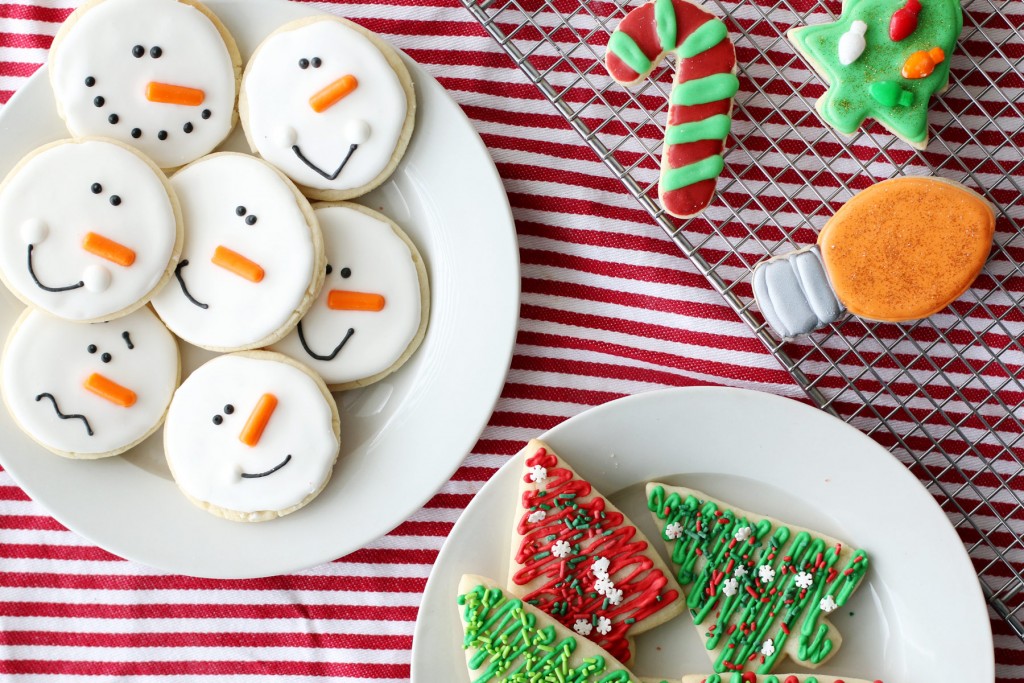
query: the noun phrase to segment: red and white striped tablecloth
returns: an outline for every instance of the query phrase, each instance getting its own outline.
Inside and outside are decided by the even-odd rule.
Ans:
[[[803,394],[671,243],[653,226],[590,151],[455,0],[310,3],[348,17],[386,36],[434,75],[471,118],[498,166],[515,215],[522,266],[522,314],[511,372],[490,422],[458,472],[424,508],[388,535],[347,557],[294,575],[255,580],[217,581],[170,575],[114,557],[60,526],[0,471],[0,680],[67,680],[72,676],[91,676],[101,680],[263,681],[319,676],[342,680],[407,681],[413,628],[428,573],[445,538],[465,506],[493,472],[529,438],[579,412],[621,396],[663,387],[717,384],[757,389],[797,398]],[[79,0],[41,0],[36,4],[0,1],[0,106],[43,64],[54,33]],[[1024,679],[1024,647],[997,618],[993,622],[1000,682]]]

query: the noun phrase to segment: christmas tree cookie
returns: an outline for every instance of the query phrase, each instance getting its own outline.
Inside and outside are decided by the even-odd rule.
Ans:
[[[703,638],[715,672],[722,674],[749,671],[768,675],[788,656],[800,665],[815,669],[828,660],[839,648],[842,638],[826,616],[845,604],[861,582],[869,564],[866,553],[828,536],[736,508],[694,490],[652,483],[647,486],[648,506],[659,526],[696,627]],[[726,675],[716,680],[734,683]],[[834,679],[821,677],[819,683]]]
[[[602,649],[563,626],[549,616],[502,590],[493,580],[466,574],[460,581],[458,602],[465,633],[463,644],[466,654],[470,681],[496,683],[666,683],[663,679],[640,678],[633,675],[618,661]]]
[[[630,521],[544,443],[534,440],[527,445],[514,518],[507,590],[559,621],[562,625],[591,640],[625,663],[631,660],[632,638],[680,614],[685,608],[672,573],[646,538]]]
[[[790,674],[760,675],[749,672],[733,672],[725,675],[714,674],[706,675],[688,675],[683,677],[682,683],[883,683],[879,680],[871,681],[846,677],[838,677],[827,675]]]
[[[870,117],[915,148],[925,150],[928,140],[927,116],[930,97],[945,91],[949,83],[950,60],[963,25],[963,17],[959,0],[844,0],[840,19],[834,22],[791,29],[787,35],[795,47],[830,86],[815,105],[824,120],[845,135],[853,134],[866,118]]]

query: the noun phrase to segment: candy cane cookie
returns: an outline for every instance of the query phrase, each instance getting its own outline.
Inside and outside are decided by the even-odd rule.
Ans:
[[[723,149],[731,126],[732,98],[738,90],[735,51],[724,22],[688,0],[655,0],[632,10],[621,22],[610,38],[605,60],[606,69],[615,81],[624,85],[632,85],[647,77],[670,52],[677,52],[677,66],[670,98],[659,189],[660,200],[667,213],[680,218],[690,218],[702,212],[714,197],[716,180],[724,168]]]

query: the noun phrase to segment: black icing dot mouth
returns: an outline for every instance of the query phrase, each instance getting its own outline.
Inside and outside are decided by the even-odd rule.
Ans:
[[[91,102],[97,108],[105,108],[108,103],[104,95],[96,95]],[[121,123],[121,117],[117,112],[112,112],[106,117],[109,125],[115,126]],[[182,126],[182,131],[186,134],[192,134],[195,130],[196,124],[192,121],[186,121]],[[133,127],[130,131],[131,138],[138,139],[143,138],[144,130],[140,127]],[[168,131],[161,129],[156,133],[156,137],[160,142],[167,141],[170,137]],[[85,87],[92,88],[97,85],[97,78],[88,75],[84,80]],[[200,112],[201,120],[208,120],[212,118],[213,114],[211,110],[207,108]],[[137,46],[133,51],[133,55],[138,58],[144,57],[146,53],[142,46]],[[150,50],[150,55],[154,58],[159,58],[163,53],[161,48],[155,47]],[[137,55],[136,50],[140,51]]]
[[[131,136],[136,139],[141,138],[142,134],[142,133],[141,129],[137,128],[133,128],[131,132]]]

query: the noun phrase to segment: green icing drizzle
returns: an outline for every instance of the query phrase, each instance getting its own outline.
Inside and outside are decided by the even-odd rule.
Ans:
[[[739,89],[738,77],[731,73],[721,73],[676,84],[671,93],[671,103],[675,105],[692,105],[703,104],[733,97]]]
[[[728,135],[731,125],[731,117],[723,114],[717,114],[702,120],[674,125],[667,128],[665,140],[666,144],[686,143],[704,140],[724,139]]]
[[[684,58],[690,58],[715,46],[727,37],[728,30],[724,22],[716,18],[706,22],[699,27],[685,39],[678,49],[680,56]]]
[[[468,661],[470,670],[478,675],[472,683],[500,682],[505,683],[635,683],[625,670],[609,671],[606,660],[600,656],[585,658],[576,656],[577,640],[570,636],[558,642],[554,626],[538,627],[536,615],[524,609],[522,601],[507,596],[499,589],[480,585],[458,598],[458,604],[463,607],[462,614],[465,635],[463,645],[464,649],[475,649]]]
[[[673,4],[673,0],[655,0],[654,9],[656,26],[657,32],[663,51],[671,51],[676,47],[677,31],[677,25],[675,9]]]
[[[660,186],[663,191],[671,191],[694,184],[701,181],[716,178],[720,175],[724,167],[724,161],[722,155],[713,155],[697,162],[672,169],[663,169]]]
[[[852,134],[867,117],[874,118],[895,134],[913,143],[923,143],[927,137],[927,116],[930,97],[947,87],[951,60],[964,21],[959,0],[930,0],[925,3],[914,32],[901,42],[892,42],[888,35],[890,17],[906,0],[846,0],[841,18],[834,22],[798,28],[790,31],[789,36],[795,46],[811,63],[819,74],[830,86],[817,105],[823,119],[842,133]],[[902,65],[911,53],[940,46],[947,56],[928,77],[921,79],[904,79],[901,73]],[[868,27],[865,36],[867,47],[862,55],[850,65],[843,66],[838,59],[838,43],[841,36],[849,30],[854,19],[864,21]],[[877,83],[892,82],[913,96],[913,100],[884,97],[881,102],[871,93],[880,94]]]
[[[838,606],[844,604],[860,583],[868,567],[867,553],[858,549],[840,569],[838,549],[805,531],[794,533],[785,525],[774,529],[769,520],[751,521],[711,501],[702,501],[692,496],[666,495],[663,487],[655,486],[649,495],[648,507],[661,522],[661,538],[671,545],[671,558],[681,585],[687,588],[687,604],[697,625],[713,619],[704,636],[707,650],[722,649],[713,667],[716,672],[744,670],[753,659],[758,673],[770,673],[790,636],[798,638],[798,660],[819,664],[835,647],[828,635],[829,627],[821,621],[820,601],[830,594]],[[763,642],[771,638],[776,649],[773,654],[757,661]],[[806,589],[797,585],[797,576],[802,573],[810,574],[813,583]],[[775,574],[768,580],[760,578],[760,566],[769,565]],[[725,594],[726,581],[736,580],[736,591],[730,596]],[[738,531],[749,527],[749,537],[743,541],[735,540]],[[669,537],[668,528],[674,524],[673,531],[674,540]],[[709,677],[706,683],[721,683]],[[770,679],[764,683],[778,683]]]
[[[613,53],[635,72],[642,75],[650,71],[652,67],[651,62],[639,47],[631,36],[622,31],[614,31],[607,46]]]

